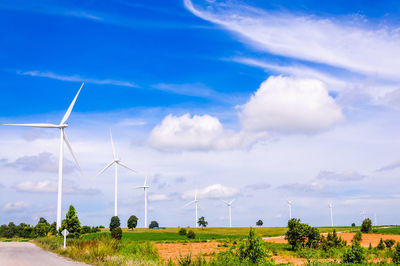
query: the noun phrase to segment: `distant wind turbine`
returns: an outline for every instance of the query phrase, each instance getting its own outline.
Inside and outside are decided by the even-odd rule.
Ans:
[[[145,213],[144,220],[144,227],[146,228],[148,226],[147,221],[147,210],[148,206],[147,208],[148,199],[147,190],[149,187],[147,184],[147,175],[145,178],[144,185],[142,186],[135,187],[138,189],[143,188],[144,190],[144,215]]]
[[[110,137],[112,149],[113,156],[113,160],[102,170],[99,172],[97,176],[101,175],[104,172],[110,167],[114,164],[115,170],[115,184],[114,191],[115,195],[114,210],[114,216],[118,216],[118,209],[117,205],[118,199],[118,165],[119,165],[135,173],[137,173],[136,171],[130,168],[123,163],[121,161],[117,156],[113,140],[112,135],[111,128],[110,130]]]
[[[330,215],[331,223],[331,227],[333,227],[333,211],[332,210],[334,206],[332,202],[328,204],[328,206],[330,210]]]
[[[197,194],[197,190],[195,190],[195,195],[194,200],[189,202],[182,207],[184,207],[188,206],[194,203],[195,205],[195,227],[198,227],[198,205]]]
[[[293,219],[292,218],[292,206],[293,200],[286,200],[287,203],[289,208],[289,220]]]
[[[64,129],[68,127],[68,123],[66,123],[71,113],[75,103],[82,88],[84,84],[83,82],[80,88],[72,102],[66,112],[64,116],[59,124],[40,123],[24,124],[6,124],[6,126],[24,126],[28,127],[49,128],[56,128],[60,129],[60,143],[59,158],[58,181],[58,186],[57,209],[57,216],[56,227],[58,230],[61,226],[61,218],[62,200],[62,196],[63,162],[63,153],[64,141],[67,146],[76,164],[81,172],[81,169],[77,160],[73,152]]]
[[[232,227],[231,218],[231,206],[235,199],[233,199],[233,200],[229,202],[222,200],[227,206],[228,207],[229,223],[229,227]]]
[[[363,222],[366,218],[366,213],[365,209],[361,211],[361,214],[363,218]]]

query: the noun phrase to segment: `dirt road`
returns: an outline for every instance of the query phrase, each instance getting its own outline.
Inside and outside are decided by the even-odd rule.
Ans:
[[[79,263],[68,260],[57,255],[43,250],[31,243],[25,242],[0,242],[0,266],[51,266],[55,265],[60,266],[70,266],[87,265],[85,264]]]

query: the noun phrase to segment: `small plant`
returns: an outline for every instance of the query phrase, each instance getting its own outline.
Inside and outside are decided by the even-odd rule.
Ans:
[[[263,221],[262,220],[258,220],[256,223],[256,225],[260,227],[261,226],[263,225]]]
[[[122,236],[122,229],[119,227],[114,228],[111,232],[111,237],[117,240],[121,240]]]
[[[384,240],[384,243],[387,248],[390,249],[393,247],[396,242],[395,240],[391,239],[386,239],[388,240]]]
[[[118,227],[120,227],[120,220],[118,216],[113,216],[111,219],[109,227],[109,228],[112,233],[113,229],[114,229]]]
[[[360,229],[362,233],[370,233],[372,230],[372,221],[368,218],[367,218],[362,222],[361,229]]]
[[[358,241],[356,241],[348,248],[347,249],[343,255],[343,259],[342,262],[347,263],[363,263],[365,260],[365,254],[364,249],[363,249]]]
[[[156,221],[151,221],[151,222],[149,226],[150,229],[158,228],[159,226],[158,222]]]
[[[192,239],[194,239],[196,235],[195,234],[193,230],[189,230],[187,233],[187,238]]]
[[[179,231],[179,235],[186,235],[187,234],[187,230],[185,228],[181,228]]]
[[[392,262],[396,264],[400,264],[400,243],[398,242],[393,253],[392,258]]]
[[[383,250],[385,247],[384,243],[382,238],[381,237],[379,244],[377,246],[378,251],[379,250]]]

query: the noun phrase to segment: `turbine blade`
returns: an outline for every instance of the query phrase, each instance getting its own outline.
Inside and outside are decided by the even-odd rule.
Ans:
[[[116,153],[114,144],[112,136],[111,127],[110,129],[110,136],[112,148],[112,150],[114,161],[116,158]]]
[[[226,201],[224,200],[221,200],[222,202],[228,205],[230,204]]]
[[[114,161],[113,161],[107,165],[104,169],[100,171],[97,175],[98,176],[102,174],[104,172],[116,162]]]
[[[191,201],[189,202],[183,206],[183,208],[188,206],[194,203],[195,203],[195,201]]]
[[[146,187],[147,183],[147,177],[146,175],[144,183],[144,187]]]
[[[78,96],[84,84],[83,82],[79,90],[69,107],[60,123],[60,125],[64,124],[67,120],[69,117],[71,113]]]
[[[30,124],[3,124],[6,126],[13,126],[30,127],[47,128],[59,128],[59,125],[50,124],[46,123],[34,123]]]
[[[126,169],[130,170],[135,173],[136,173],[138,172],[130,168],[123,163],[119,161],[118,160],[117,164],[121,165],[121,166],[126,168]]]
[[[146,188],[144,186],[137,186],[136,189]]]
[[[195,200],[197,200],[197,188],[195,191]]]
[[[66,133],[63,130],[63,137],[66,144],[76,164],[81,173],[82,173],[82,171],[80,166],[77,160],[77,159],[74,154],[71,146],[68,140]]]
[[[234,198],[229,204],[231,205],[235,200]]]

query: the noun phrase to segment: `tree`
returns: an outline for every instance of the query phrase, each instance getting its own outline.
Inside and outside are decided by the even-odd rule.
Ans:
[[[319,242],[320,238],[320,234],[318,229],[312,227],[307,224],[300,223],[300,219],[291,218],[288,222],[288,230],[286,234],[285,238],[294,250],[304,246],[313,247]]]
[[[354,227],[357,225],[354,223],[352,223],[351,226]]]
[[[186,235],[187,234],[187,230],[185,228],[181,228],[178,233],[180,234],[178,235]]]
[[[62,226],[61,224],[60,232],[61,232],[65,229],[67,229],[69,233],[68,236],[68,237],[73,238],[79,238],[80,235],[81,225],[74,207],[71,205],[70,204],[69,209],[66,215],[66,219],[62,221]]]
[[[56,222],[53,222],[50,226],[50,232],[52,235],[56,235],[57,233]]]
[[[202,217],[200,217],[198,221],[198,225],[204,228],[205,227],[209,224],[208,223],[205,219],[203,215]]]
[[[255,234],[254,228],[250,228],[250,231],[247,239],[241,241],[236,249],[236,253],[239,258],[240,262],[253,265],[258,265],[261,264],[262,266],[265,259],[269,255],[266,250],[264,241],[260,237]]]
[[[90,226],[82,226],[81,229],[81,234],[86,234],[90,233],[91,229]]]
[[[400,242],[398,242],[393,253],[392,258],[392,262],[396,264],[400,264]]]
[[[149,226],[150,229],[158,228],[159,226],[158,222],[156,221],[151,221],[151,222]]]
[[[379,250],[383,250],[385,247],[384,243],[382,238],[381,237],[379,244],[378,242],[377,249]]]
[[[391,249],[396,242],[395,240],[391,239],[386,239],[388,240],[384,240],[384,242],[385,246],[389,249]]]
[[[117,240],[120,240],[122,237],[122,229],[119,227],[115,227],[117,228],[113,228],[113,230],[111,232],[111,237]]]
[[[362,223],[361,228],[361,232],[364,233],[370,233],[372,230],[372,221],[368,218],[366,218]]]
[[[41,217],[40,218],[38,223],[42,223],[49,224],[50,225],[45,218]]]
[[[262,226],[263,225],[263,221],[262,220],[258,220],[256,223],[257,226]]]
[[[189,230],[187,234],[187,238],[192,239],[196,238],[195,237],[195,234],[193,230]]]
[[[49,225],[46,223],[41,223],[39,222],[35,227],[34,232],[35,230],[35,234],[39,237],[43,237],[47,235],[47,234],[50,230],[50,225]]]
[[[138,222],[138,218],[134,215],[132,215],[128,220],[127,224],[128,228],[133,230],[133,228],[136,228]]]
[[[365,261],[365,258],[364,249],[361,247],[360,242],[356,241],[347,249],[343,255],[343,259],[342,262],[347,263],[357,263],[359,264]]]
[[[119,227],[120,227],[120,220],[118,216],[113,216],[111,219],[109,227],[110,231],[112,232],[113,229]]]
[[[356,232],[354,236],[353,235],[352,243],[358,242],[359,244],[362,240],[362,233],[360,232]]]
[[[13,222],[9,222],[8,226],[5,226],[5,231],[3,232],[3,236],[7,238],[11,238],[15,237],[17,232],[17,228],[15,224]]]

